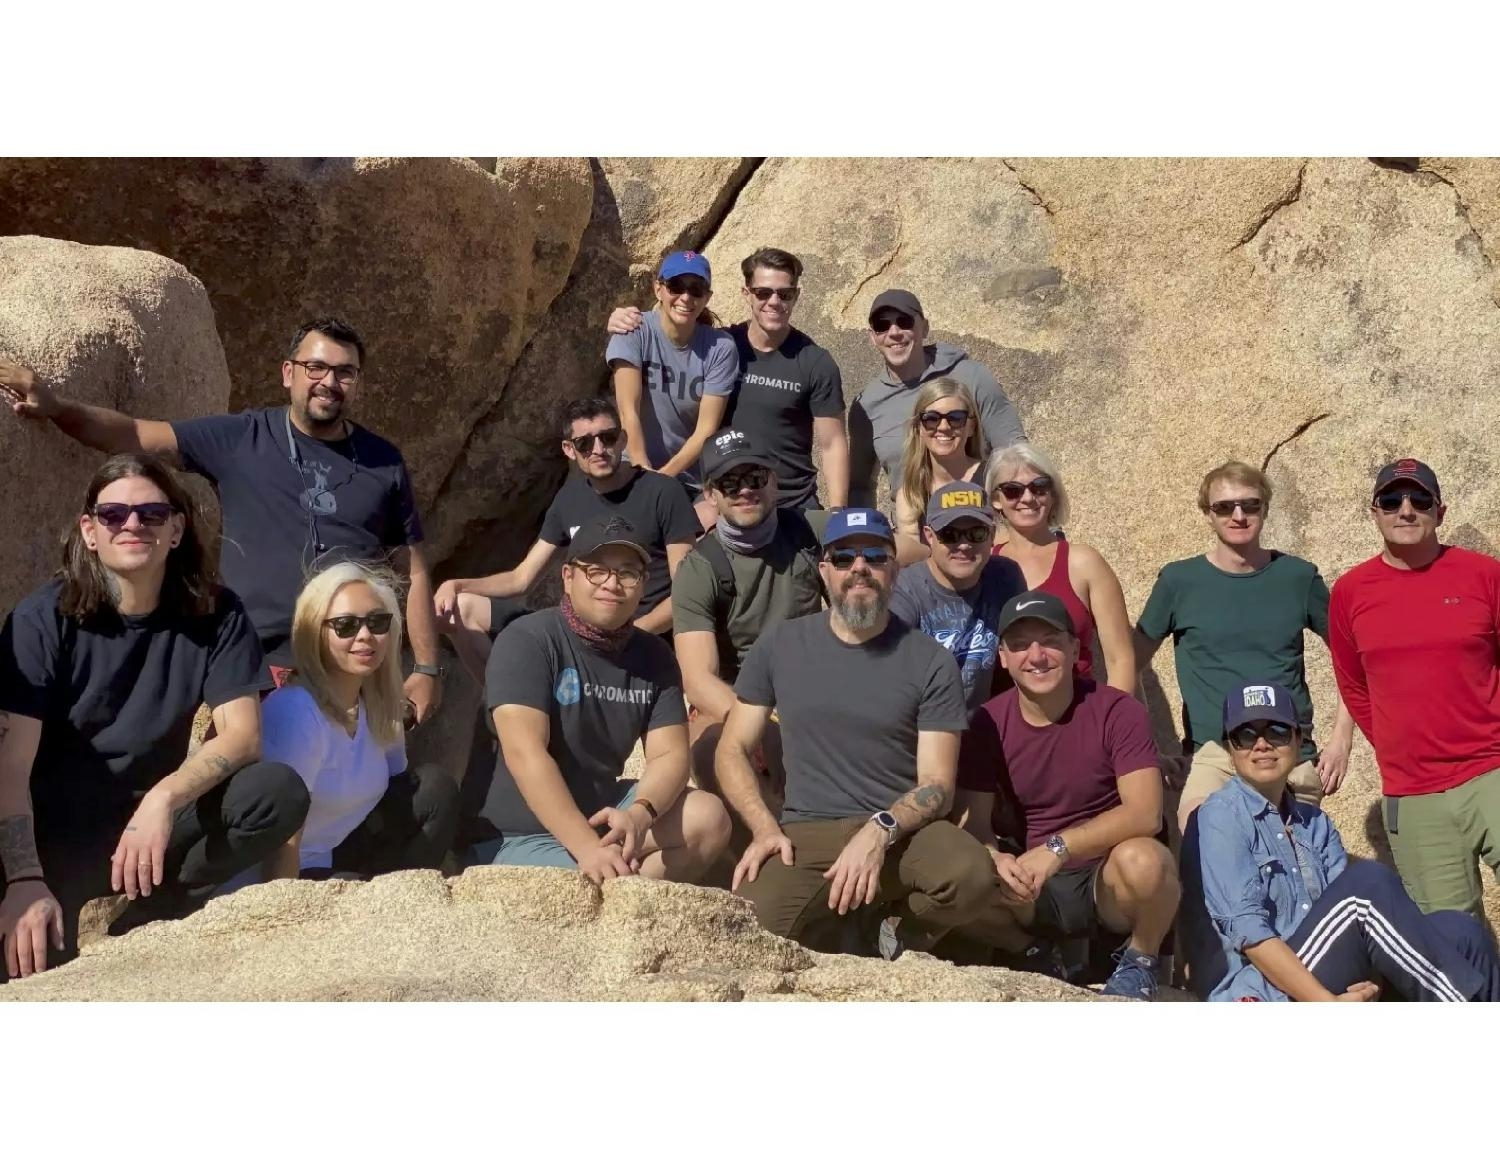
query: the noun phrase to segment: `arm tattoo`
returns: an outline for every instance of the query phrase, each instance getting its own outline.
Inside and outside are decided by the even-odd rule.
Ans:
[[[891,806],[890,811],[895,817],[903,832],[909,833],[920,829],[930,822],[946,815],[951,804],[950,792],[939,785],[928,784],[919,786],[902,797]]]
[[[40,873],[41,867],[36,848],[33,827],[33,818],[26,814],[0,818],[0,858],[7,878]]]

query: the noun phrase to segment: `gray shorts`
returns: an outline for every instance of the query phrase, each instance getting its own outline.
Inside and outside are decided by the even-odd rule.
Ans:
[[[577,862],[561,843],[550,833],[545,832],[538,834],[503,836],[475,844],[470,849],[465,864],[469,866],[490,864],[499,865],[552,867],[577,870]],[[628,808],[636,797],[638,781],[621,779],[617,784],[622,792],[614,807],[621,809]]]

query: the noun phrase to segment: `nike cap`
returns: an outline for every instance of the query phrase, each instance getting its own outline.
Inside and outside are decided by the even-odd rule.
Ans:
[[[1014,596],[1002,609],[996,633],[1002,636],[1013,625],[1021,620],[1035,619],[1075,636],[1076,631],[1071,617],[1064,603],[1056,596],[1044,591],[1027,591]]]

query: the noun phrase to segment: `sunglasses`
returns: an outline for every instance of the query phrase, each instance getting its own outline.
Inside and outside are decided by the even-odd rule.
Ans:
[[[372,636],[384,636],[389,632],[394,618],[392,613],[382,611],[371,613],[362,617],[349,614],[326,619],[324,623],[332,629],[338,639],[350,639],[356,636],[362,627],[368,627]]]
[[[935,538],[945,546],[953,546],[960,543],[978,545],[988,541],[992,533],[991,528],[981,524],[962,528],[948,527],[934,531]]]
[[[1286,747],[1292,743],[1297,731],[1293,726],[1280,722],[1260,722],[1241,725],[1228,733],[1227,738],[1232,747],[1239,750],[1251,750],[1259,739],[1264,738],[1274,747]]]
[[[1232,516],[1236,508],[1241,509],[1246,516],[1260,515],[1264,506],[1264,501],[1260,498],[1246,498],[1242,499],[1223,500],[1210,503],[1209,508],[1214,515],[1221,518],[1226,518]]]
[[[707,297],[710,291],[709,286],[702,279],[686,275],[679,275],[666,280],[664,283],[669,293],[675,296],[685,295],[697,298]]]
[[[800,288],[793,286],[784,288],[776,287],[747,287],[748,291],[755,297],[757,301],[764,302],[769,300],[774,296],[780,300],[788,303],[795,302],[800,294]]]
[[[870,325],[872,331],[877,334],[882,334],[893,327],[909,331],[914,329],[915,321],[911,315],[903,313],[897,313],[892,315],[883,315],[871,320]]]
[[[724,495],[735,495],[746,489],[759,490],[767,486],[771,477],[771,472],[762,466],[728,474],[712,482],[710,486]]]
[[[140,525],[144,527],[160,527],[166,524],[176,510],[170,502],[150,502],[141,504],[110,503],[96,504],[92,513],[94,519],[111,531],[117,531],[125,526],[133,512],[138,516]]]
[[[835,570],[843,571],[851,569],[857,559],[862,559],[872,568],[885,567],[892,558],[889,550],[884,547],[865,547],[861,548],[835,548],[827,552],[824,558]]]
[[[1426,512],[1431,511],[1436,502],[1435,497],[1426,491],[1411,489],[1400,489],[1382,492],[1374,498],[1373,505],[1386,513],[1393,513],[1399,511],[1404,500],[1408,500],[1415,512]]]
[[[927,410],[922,412],[917,416],[921,426],[928,432],[935,432],[945,421],[950,429],[955,431],[962,430],[967,424],[971,416],[970,411],[963,409],[946,412]]]
[[[1013,502],[1020,500],[1025,493],[1029,491],[1032,495],[1039,498],[1051,494],[1053,489],[1052,479],[1046,476],[1040,476],[1025,483],[1011,481],[998,484],[995,490],[1007,500]]]
[[[596,439],[606,449],[612,449],[617,446],[623,434],[622,430],[618,427],[570,438],[566,441],[570,443],[578,454],[583,455],[589,454],[593,449]]]

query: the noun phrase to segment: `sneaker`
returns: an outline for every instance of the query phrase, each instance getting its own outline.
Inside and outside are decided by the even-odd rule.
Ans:
[[[1158,994],[1157,972],[1158,961],[1156,956],[1142,954],[1128,947],[1113,956],[1117,965],[1102,990],[1103,995],[1124,997],[1144,1001],[1154,1001]]]
[[[1056,945],[1049,940],[1038,938],[1022,951],[996,955],[997,963],[1010,969],[1037,973],[1063,981],[1068,981],[1068,973]]]

